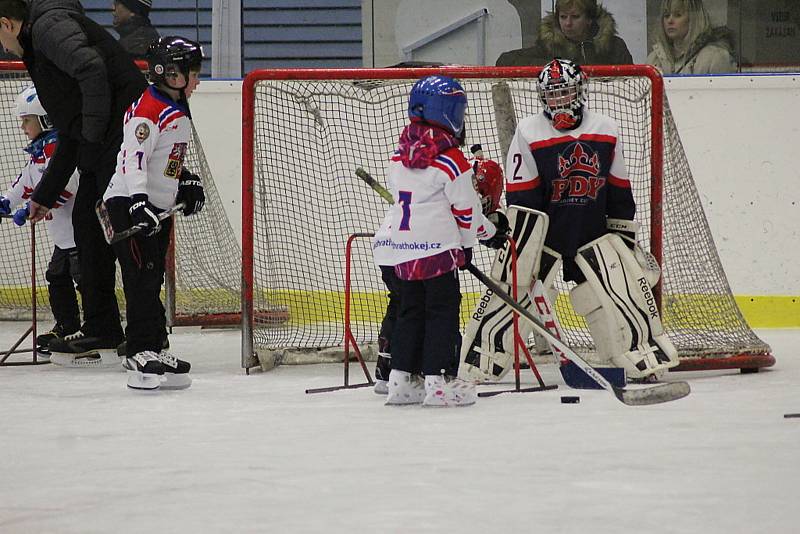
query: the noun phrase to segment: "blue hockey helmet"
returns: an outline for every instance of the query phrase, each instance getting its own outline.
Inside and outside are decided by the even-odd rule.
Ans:
[[[455,80],[447,76],[433,75],[418,80],[412,88],[409,96],[408,115],[411,120],[421,120],[444,128],[454,134],[457,138],[461,138],[464,132],[465,114],[467,106],[467,96],[462,86]]]

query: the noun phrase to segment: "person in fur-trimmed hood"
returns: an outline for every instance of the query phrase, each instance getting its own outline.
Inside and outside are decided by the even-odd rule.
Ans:
[[[665,74],[702,74],[735,72],[737,67],[734,58],[733,32],[724,26],[713,28],[708,14],[701,0],[663,0],[661,10],[661,23],[656,33],[656,39],[652,50],[645,61],[657,67]]]
[[[616,64],[629,64],[633,62],[632,57],[623,39],[617,35],[617,27],[614,18],[604,7],[597,4],[597,0],[557,0],[554,12],[550,13],[542,20],[535,46],[505,52],[497,59],[496,66],[518,66],[541,65],[556,57],[573,61],[583,65]]]

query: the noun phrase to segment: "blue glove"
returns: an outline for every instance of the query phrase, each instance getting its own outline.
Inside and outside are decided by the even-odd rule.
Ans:
[[[10,214],[10,200],[2,196],[0,196],[0,215],[6,215]]]
[[[13,215],[13,222],[18,226],[23,226],[26,222],[29,215],[29,206],[27,203],[24,208],[21,208],[15,211]]]
[[[151,236],[159,232],[161,228],[159,219],[157,215],[158,210],[150,203],[146,194],[136,194],[131,197],[132,204],[128,210],[134,225],[140,227],[144,236]]]

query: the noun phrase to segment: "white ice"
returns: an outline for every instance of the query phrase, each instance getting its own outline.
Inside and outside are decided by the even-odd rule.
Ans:
[[[627,407],[603,391],[581,391],[578,405],[562,405],[559,396],[576,393],[561,386],[556,391],[483,397],[474,407],[450,409],[390,408],[367,388],[307,396],[304,389],[341,384],[341,365],[287,366],[246,376],[239,366],[239,332],[184,329],[171,336],[173,349],[193,363],[194,384],[189,390],[146,394],[127,390],[122,370],[67,369],[50,366],[0,368],[0,533],[244,532],[511,533],[792,533],[800,531],[792,507],[798,504],[800,481],[800,419],[785,419],[783,414],[800,412],[800,330],[759,330],[779,360],[775,368],[747,376],[734,371],[675,375],[690,382],[693,392],[687,399],[651,407]],[[0,323],[0,346],[5,347],[25,327],[19,323]],[[556,383],[554,366],[542,367],[545,381]],[[350,369],[356,382],[361,376],[357,366]]]

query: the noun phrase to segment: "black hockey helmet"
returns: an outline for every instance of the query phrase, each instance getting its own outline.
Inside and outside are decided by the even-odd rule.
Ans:
[[[184,75],[187,82],[190,70],[200,70],[203,58],[203,53],[201,45],[194,41],[178,36],[164,36],[151,44],[146,54],[149,70],[149,78],[151,83],[172,86],[166,83],[166,76],[177,71]],[[185,89],[185,84],[183,88],[173,87],[175,89]]]

